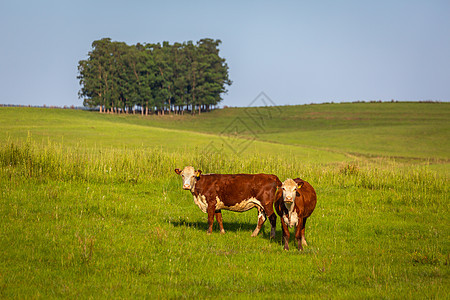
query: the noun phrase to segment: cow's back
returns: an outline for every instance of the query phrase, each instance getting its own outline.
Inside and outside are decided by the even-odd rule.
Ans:
[[[269,174],[203,174],[197,182],[195,188],[195,192],[213,198],[218,197],[223,202],[226,207],[230,207],[250,198],[254,198],[260,201],[270,202],[274,201],[277,188],[281,183],[277,176]]]

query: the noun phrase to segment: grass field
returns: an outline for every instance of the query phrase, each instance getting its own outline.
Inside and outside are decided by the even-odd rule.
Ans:
[[[449,298],[450,220],[449,213],[450,103],[360,103],[256,108],[224,109],[197,116],[114,116],[82,111],[28,108],[0,108],[0,298],[121,298],[140,297],[163,298],[416,298]],[[284,251],[281,242],[281,227],[278,219],[276,240],[269,240],[270,226],[266,225],[258,237],[251,239],[250,234],[256,225],[257,211],[243,213],[223,212],[226,235],[220,235],[216,223],[212,235],[206,235],[207,219],[194,203],[191,194],[181,189],[181,180],[172,170],[191,164],[205,172],[230,173],[275,173],[282,180],[299,176],[313,184],[318,194],[318,204],[307,225],[306,235],[309,245],[302,254],[295,250]]]

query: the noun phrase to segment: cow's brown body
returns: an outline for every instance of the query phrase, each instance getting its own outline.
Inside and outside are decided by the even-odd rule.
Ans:
[[[198,170],[194,181],[185,184],[183,188],[190,190],[194,198],[194,201],[202,211],[208,214],[208,228],[207,233],[211,233],[215,215],[220,227],[221,233],[224,233],[221,211],[222,209],[240,212],[246,211],[252,208],[256,207],[259,213],[257,226],[251,236],[256,236],[259,232],[261,227],[268,216],[271,226],[271,237],[275,237],[276,217],[273,207],[273,203],[277,198],[278,188],[281,187],[281,182],[276,175],[262,174],[203,174]],[[187,167],[183,171],[176,169],[176,173],[182,175],[184,180],[184,173]]]
[[[303,250],[302,245],[307,245],[305,237],[305,227],[307,218],[312,214],[316,205],[317,199],[315,190],[309,183],[299,178],[293,180],[298,186],[292,206],[287,205],[285,200],[282,195],[275,203],[275,208],[281,219],[282,229],[283,233],[284,247],[285,250],[289,250],[289,237],[290,239],[289,227],[296,227],[295,236],[299,250]]]

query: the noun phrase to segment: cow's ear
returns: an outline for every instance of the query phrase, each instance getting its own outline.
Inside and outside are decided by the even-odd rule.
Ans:
[[[181,171],[179,168],[176,168],[175,171],[176,174],[180,175]]]
[[[304,184],[304,182],[299,182],[301,183],[298,183],[297,189],[297,193],[301,192],[300,191],[300,190]]]
[[[201,170],[197,170],[195,175],[197,179],[199,179],[202,172]]]

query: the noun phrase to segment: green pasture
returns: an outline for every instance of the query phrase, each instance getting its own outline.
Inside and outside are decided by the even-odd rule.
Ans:
[[[202,133],[217,134],[242,137],[277,143],[308,147],[359,154],[408,158],[437,159],[448,159],[450,154],[450,143],[448,138],[450,109],[450,103],[345,103],[343,104],[330,104],[272,107],[238,108],[230,108],[218,110],[193,116],[187,115],[182,116],[170,115],[148,118],[143,118],[139,116],[124,116],[98,115],[93,119],[114,122]],[[233,125],[238,125],[239,129],[236,135]]]
[[[449,156],[450,103],[364,103],[297,106],[273,108],[236,108],[219,110],[197,116],[159,116],[107,115],[83,111],[27,108],[0,108],[0,298],[340,298],[431,298],[448,299],[450,280]],[[191,194],[181,189],[181,180],[172,170],[190,164],[206,172],[229,173],[273,173],[283,179],[300,176],[315,187],[318,197],[317,207],[307,224],[306,235],[309,246],[299,253],[291,236],[291,251],[283,251],[279,218],[276,239],[269,239],[270,227],[267,223],[258,237],[252,238],[250,234],[256,225],[257,211],[238,213],[223,211],[225,235],[220,235],[216,223],[212,235],[206,235],[207,217],[194,205]]]
[[[35,141],[56,143],[65,147],[81,147],[100,151],[100,149],[161,149],[168,152],[174,151],[199,152],[221,152],[237,154],[245,156],[256,154],[263,156],[271,156],[275,153],[284,156],[290,155],[307,157],[311,162],[345,161],[345,155],[317,149],[263,142],[254,137],[242,136],[219,135],[206,132],[197,132],[181,124],[176,128],[164,128],[164,126],[171,118],[153,116],[149,118],[134,115],[106,115],[93,112],[66,110],[54,110],[30,108],[0,108],[0,126],[5,129],[0,134],[0,138],[4,140],[25,140],[29,138]],[[188,115],[185,120],[195,120],[195,117]],[[155,119],[160,122],[161,126],[156,126]]]

